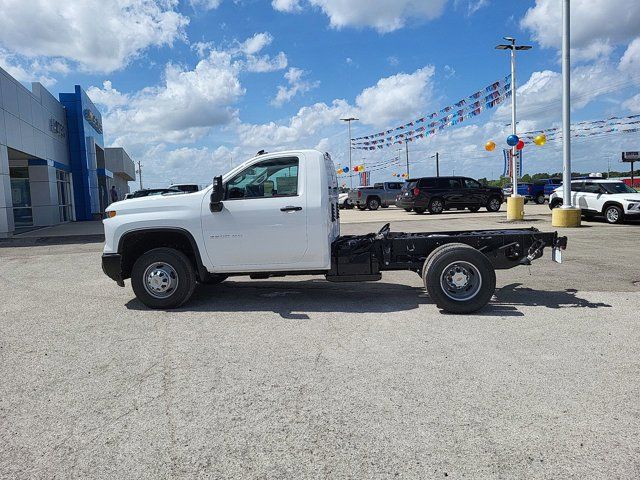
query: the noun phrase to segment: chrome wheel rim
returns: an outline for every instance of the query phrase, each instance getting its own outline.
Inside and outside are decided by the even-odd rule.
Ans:
[[[439,200],[434,200],[432,204],[432,210],[437,213],[441,213],[443,210],[443,203]]]
[[[370,203],[370,208],[375,209],[379,206],[378,201],[376,200],[371,200]]]
[[[153,297],[159,299],[169,298],[176,290],[179,280],[176,270],[170,265],[164,262],[155,262],[148,266],[143,275],[144,286],[147,293]]]
[[[467,301],[472,299],[479,293],[482,286],[482,277],[479,271],[473,264],[463,261],[458,261],[450,264],[443,269],[440,279],[441,287],[446,296],[455,301]]]
[[[607,220],[612,223],[618,222],[619,218],[619,211],[615,208],[608,208],[606,214]]]
[[[490,208],[495,211],[499,209],[500,205],[499,201],[495,199],[490,201]]]

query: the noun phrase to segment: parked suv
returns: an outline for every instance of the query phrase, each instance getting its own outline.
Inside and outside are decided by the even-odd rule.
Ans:
[[[603,215],[607,222],[612,224],[619,223],[626,219],[640,219],[640,193],[622,181],[598,179],[584,179],[571,181],[572,204],[582,209],[582,215],[587,218],[599,215]],[[549,205],[551,209],[559,207],[563,204],[563,190],[561,186],[552,192],[550,198]]]
[[[384,182],[382,183],[375,183],[373,186],[359,187],[355,190],[350,191],[348,199],[351,204],[362,210],[368,209],[372,210],[376,210],[380,207],[386,208],[391,205],[395,205],[396,199],[402,187],[402,182]]]
[[[396,202],[397,206],[406,210],[413,209],[416,213],[421,214],[428,210],[433,214],[438,214],[450,209],[468,209],[475,212],[483,207],[492,213],[499,210],[504,200],[503,191],[497,187],[486,187],[475,180],[467,177],[449,176],[446,177],[427,177],[409,180],[407,190]]]

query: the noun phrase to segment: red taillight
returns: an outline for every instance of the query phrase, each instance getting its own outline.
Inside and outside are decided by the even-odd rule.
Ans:
[[[416,186],[413,190],[413,194],[414,196],[418,196],[420,192],[420,189],[417,187]]]
[[[359,199],[360,198],[362,197],[362,192],[360,191],[359,190],[357,195]]]
[[[528,192],[531,193],[532,193],[532,187],[530,184],[528,187]]]

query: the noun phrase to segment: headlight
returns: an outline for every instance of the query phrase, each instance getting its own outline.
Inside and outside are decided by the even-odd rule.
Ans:
[[[112,210],[108,211],[106,211],[106,213],[108,217],[108,218],[112,218],[116,216],[116,211]]]

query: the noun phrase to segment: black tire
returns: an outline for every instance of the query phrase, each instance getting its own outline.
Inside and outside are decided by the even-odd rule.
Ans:
[[[429,295],[436,305],[443,310],[450,313],[461,314],[472,313],[484,307],[491,299],[495,291],[496,280],[494,267],[486,256],[479,251],[465,244],[455,243],[439,247],[430,254],[423,266],[422,278]],[[467,281],[466,285],[454,286],[457,281]],[[459,280],[455,278],[459,273],[461,275]]]
[[[209,285],[213,285],[221,283],[227,279],[229,275],[221,274],[214,274],[208,273],[205,278],[200,281],[200,283]]]
[[[624,219],[624,212],[622,208],[616,205],[607,205],[603,210],[603,214],[607,223],[612,224],[617,224],[621,223]]]
[[[473,207],[468,207],[469,211],[473,213],[475,213],[479,211],[480,209],[480,207],[476,206],[471,206]]]
[[[342,204],[342,208],[345,209],[349,209],[353,207],[350,205],[348,200],[345,200]]]
[[[541,205],[545,203],[545,198],[544,194],[539,194],[535,199],[535,203],[539,205]]]
[[[132,267],[131,278],[132,288],[137,298],[149,308],[158,309],[169,309],[178,307],[185,303],[192,295],[197,283],[194,266],[186,255],[178,250],[163,247],[150,250],[138,258]],[[150,282],[157,281],[155,288]],[[159,290],[163,288],[167,288],[163,293]],[[175,280],[175,287],[170,285]],[[149,293],[155,290],[155,294]]]
[[[499,211],[502,204],[500,198],[496,197],[491,197],[488,201],[486,207],[487,211],[492,212],[497,212]]]
[[[417,208],[417,207],[413,209],[417,215],[418,214],[421,215],[425,213],[426,211],[426,209],[422,208]]]
[[[527,204],[529,200],[526,198],[525,198],[523,202],[525,204]]]
[[[414,209],[410,208],[405,208],[403,209],[407,212],[410,212]]]
[[[429,212],[432,214],[441,214],[445,209],[444,201],[439,198],[435,198],[430,200],[428,207]]]
[[[380,202],[378,198],[374,197],[373,198],[367,199],[367,203],[366,205],[368,209],[373,211],[377,210],[380,206]]]
[[[559,207],[562,206],[563,202],[561,199],[555,198],[549,202],[549,208],[553,210],[554,209]]]
[[[366,205],[357,205],[357,209],[361,211],[367,210],[366,209]]]

